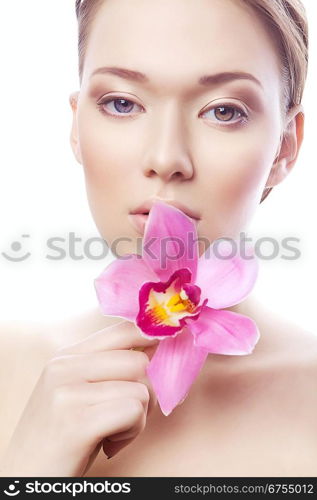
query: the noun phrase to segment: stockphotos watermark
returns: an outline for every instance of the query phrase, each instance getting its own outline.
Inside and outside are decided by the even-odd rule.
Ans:
[[[253,255],[262,260],[274,260],[278,258],[286,260],[296,260],[301,257],[300,244],[300,238],[293,236],[286,236],[280,239],[270,236],[263,236],[255,240],[243,232],[236,238],[220,238],[212,241],[202,237],[198,237],[193,233],[187,233],[186,240],[175,236],[169,236],[158,239],[154,237],[147,239],[145,245],[142,237],[134,238],[123,237],[115,239],[110,245],[101,237],[83,238],[70,231],[66,236],[53,236],[48,238],[40,246],[42,251],[41,256],[45,259],[58,262],[69,260],[80,261],[84,260],[103,261],[108,256],[109,252],[118,259],[128,260],[133,257],[129,254],[121,255],[120,244],[130,244],[137,258],[142,258],[145,254],[152,259],[157,259],[160,255],[162,260],[161,265],[165,266],[167,260],[179,260],[186,254],[189,259],[194,257],[197,244],[201,244],[206,258],[216,257],[220,259],[229,259],[237,255],[245,259],[250,259]],[[23,234],[10,243],[4,244],[1,253],[2,258],[12,263],[20,263],[32,258],[32,236],[28,234]],[[252,253],[249,252],[252,246]]]
[[[82,482],[64,482],[60,481],[52,482],[42,482],[37,480],[21,485],[19,480],[10,483],[3,491],[6,496],[10,497],[19,495],[20,493],[25,494],[49,494],[53,493],[58,494],[70,494],[74,497],[79,494],[94,493],[101,494],[110,493],[108,494],[131,493],[131,483],[127,482],[122,483],[120,482],[111,482],[107,480],[100,482],[90,482],[85,480]]]

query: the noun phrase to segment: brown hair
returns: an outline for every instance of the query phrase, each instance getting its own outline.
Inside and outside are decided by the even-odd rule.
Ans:
[[[306,14],[306,10],[300,0],[241,0],[256,11],[273,32],[278,45],[281,59],[281,74],[283,86],[283,109],[285,113],[296,104],[300,104],[302,99],[307,74],[308,60],[308,26]],[[76,0],[76,13],[78,21],[78,40],[79,72],[80,84],[82,79],[85,55],[91,25],[100,6],[106,0]]]

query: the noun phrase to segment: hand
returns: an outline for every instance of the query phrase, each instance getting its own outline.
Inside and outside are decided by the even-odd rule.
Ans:
[[[45,366],[30,397],[13,435],[3,461],[2,475],[21,476],[82,476],[90,467],[102,446],[105,453],[112,456],[136,438],[143,430],[146,424],[147,415],[157,403],[155,396],[146,375],[146,368],[154,352],[158,341],[145,339],[132,322],[123,321],[99,331],[89,336],[82,341],[59,349]],[[144,347],[146,352],[131,349]]]

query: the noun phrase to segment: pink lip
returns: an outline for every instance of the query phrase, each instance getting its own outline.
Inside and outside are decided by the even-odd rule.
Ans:
[[[158,201],[168,204],[180,210],[193,220],[199,221],[200,219],[199,214],[184,204],[178,201],[174,200],[167,200],[159,198],[151,198],[147,200],[142,204],[129,213],[133,215],[136,214],[143,214],[150,211],[153,205]]]
[[[138,213],[139,214],[129,214],[129,216],[128,216],[130,221],[136,230],[139,234],[144,235],[145,225],[148,218],[148,215],[146,215]]]

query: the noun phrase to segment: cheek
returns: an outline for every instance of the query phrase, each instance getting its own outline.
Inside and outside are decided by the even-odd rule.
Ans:
[[[138,153],[139,135],[133,133],[134,128],[130,126],[128,135],[125,130],[126,124],[120,123],[120,119],[114,119],[111,121],[103,116],[99,111],[83,111],[82,115],[79,119],[79,136],[81,153],[83,166],[87,182],[91,188],[107,190],[110,193],[114,193],[117,187],[126,182],[127,177],[131,171],[131,158],[135,158]]]
[[[83,107],[79,115],[78,128],[82,165],[84,170],[87,196],[92,215],[99,232],[110,246],[118,238],[132,237],[134,233],[128,222],[127,214],[131,207],[131,183],[130,178],[133,174],[133,169],[131,165],[131,159],[136,158],[139,153],[140,141],[139,137],[133,137],[133,128],[130,127],[132,133],[128,134],[124,130],[124,124],[106,121],[100,113],[91,111]],[[136,248],[131,248],[131,243],[121,242],[115,250],[119,253],[136,253]]]
[[[279,132],[278,123],[275,124],[263,124],[257,127],[246,127],[238,132],[213,132],[213,139],[201,141],[199,156],[201,165],[200,182],[202,197],[205,201],[204,211],[206,215],[206,220],[214,229],[213,239],[225,235],[229,237],[235,235],[245,227],[253,216],[260,201],[263,190],[275,157],[276,150],[278,146]],[[203,228],[208,231],[207,225]]]
[[[279,133],[278,123],[274,124],[262,122],[257,126],[245,126],[238,131],[219,132],[207,141],[201,141],[200,155],[202,164],[204,165],[204,177],[211,191],[216,197],[225,198],[227,202],[237,200],[242,197],[245,201],[262,190],[273,163],[278,143]]]

